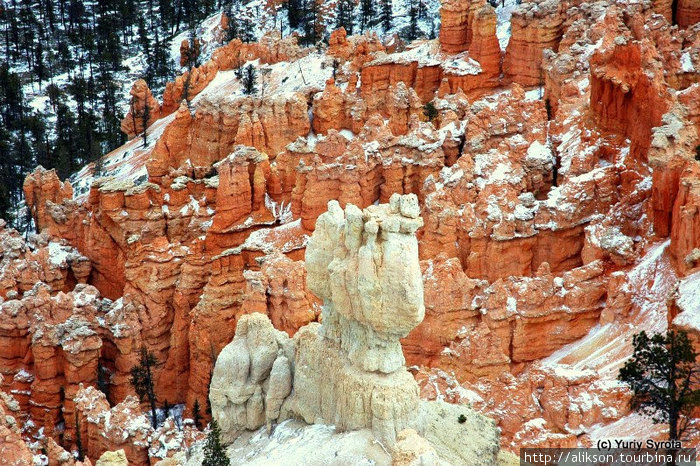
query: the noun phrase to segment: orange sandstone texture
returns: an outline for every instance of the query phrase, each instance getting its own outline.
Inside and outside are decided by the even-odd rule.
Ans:
[[[177,110],[183,100],[191,100],[204,89],[216,76],[219,70],[229,70],[239,67],[247,61],[259,60],[263,63],[272,64],[301,57],[308,52],[300,48],[297,44],[296,36],[289,36],[281,40],[274,32],[263,36],[259,42],[253,43],[243,43],[236,38],[213,52],[212,59],[201,65],[187,70],[172,82],[167,83],[163,96],[162,111],[162,116],[166,116]],[[181,46],[181,60],[184,56]],[[186,51],[190,49],[188,44]]]
[[[661,117],[668,109],[667,91],[663,81],[663,65],[657,54],[656,49],[644,42],[634,41],[621,37],[613,43],[605,44],[591,58],[591,85],[590,108],[601,129],[617,132],[631,139],[633,155],[645,159],[651,140],[651,129],[661,123]]]
[[[180,435],[170,422],[154,433],[134,396],[128,378],[143,345],[156,356],[155,377],[158,399],[185,404],[188,416],[196,400],[205,408],[212,368],[220,350],[230,342],[240,316],[259,311],[289,335],[319,318],[318,300],[305,288],[304,248],[329,199],[364,207],[388,200],[393,193],[416,193],[425,225],[418,233],[426,310],[426,320],[403,341],[406,360],[416,367],[425,398],[443,395],[450,401],[468,400],[499,421],[506,447],[586,445],[595,426],[626,421],[628,393],[610,382],[609,366],[590,357],[591,371],[570,368],[601,346],[616,364],[629,354],[629,328],[654,328],[667,317],[661,309],[680,274],[692,273],[698,265],[698,163],[694,159],[700,116],[696,64],[697,32],[676,30],[652,12],[663,5],[524,4],[516,10],[503,72],[514,84],[499,88],[501,54],[496,37],[496,14],[486,2],[443,2],[440,40],[385,45],[374,35],[348,36],[342,28],[331,35],[327,53],[300,48],[294,36],[280,40],[269,34],[256,43],[233,41],[215,51],[210,61],[190,70],[167,86],[160,111],[147,88],[134,86],[135,99],[161,118],[150,122],[148,147],[135,139],[105,157],[105,176],[90,182],[90,168],[80,172],[71,186],[40,168],[25,179],[25,197],[40,234],[25,241],[15,231],[0,229],[3,254],[0,280],[3,389],[16,393],[16,417],[45,429],[52,458],[74,445],[77,412],[83,441],[92,461],[108,450],[124,449],[131,464],[150,464],[177,454],[172,444],[189,445],[202,436],[186,426]],[[259,59],[261,93],[244,97],[232,68]],[[109,401],[95,389],[98,365],[109,373]],[[520,86],[538,86],[542,68],[543,96]],[[431,100],[437,112],[428,119],[422,105]],[[598,323],[610,333],[585,337]],[[63,420],[66,430],[61,439],[55,427]],[[132,135],[142,130],[124,119]],[[650,244],[668,238],[667,247]]]
[[[700,248],[700,167],[694,164],[682,174],[678,194],[674,204],[672,214],[673,220],[671,232],[671,250],[683,268],[692,268],[700,264],[700,258],[698,252]]]
[[[121,130],[130,138],[140,134],[154,122],[161,117],[161,107],[152,94],[144,79],[139,79],[134,84],[130,92],[131,98],[129,107],[129,111],[121,123]]]
[[[341,27],[331,33],[329,39],[328,54],[340,63],[350,62],[350,71],[354,72],[360,69],[364,63],[371,60],[374,53],[380,51],[387,51],[387,48],[384,46],[376,35],[363,35],[359,36],[355,35],[348,37],[346,30]]]
[[[222,159],[231,152],[235,145],[244,144],[275,155],[290,142],[309,131],[310,125],[307,113],[306,99],[300,93],[263,99],[259,97],[239,97],[234,105],[218,101],[206,100],[199,105],[194,117],[184,103],[177,112],[174,121],[166,129],[163,135],[158,141],[148,163],[149,174],[152,179],[157,180],[168,173],[171,168],[184,168],[188,164],[201,171],[208,171],[212,164]]]
[[[469,57],[479,62],[484,77],[496,84],[500,76],[501,66],[501,52],[499,43],[496,34],[497,19],[494,8],[487,4],[474,12],[473,26],[471,42],[469,46]]]
[[[515,82],[524,86],[540,86],[545,83],[541,66],[544,50],[550,49],[556,52],[558,45],[563,33],[562,27],[565,16],[562,3],[554,0],[547,0],[542,2],[523,2],[514,10],[511,19],[511,36],[506,51],[503,64],[503,70],[506,77]]]
[[[202,42],[196,38],[192,41],[185,39],[180,43],[180,65],[181,67],[196,63],[199,58],[201,52],[201,48]]]
[[[682,28],[686,28],[700,22],[700,2],[697,0],[679,0],[677,3],[677,8],[675,13],[675,17],[678,25]]]
[[[483,8],[486,4],[486,0],[464,1],[447,0],[442,2],[440,12],[441,18],[440,41],[441,48],[447,52],[452,53],[464,51],[468,49],[472,41],[475,27],[474,21],[474,12]]]
[[[171,417],[154,431],[147,416],[140,413],[140,406],[136,397],[128,397],[122,402],[111,408],[105,399],[104,394],[92,387],[81,387],[76,396],[76,406],[81,432],[81,441],[86,457],[97,459],[105,452],[123,450],[130,465],[151,465],[189,447],[195,442],[204,438],[205,434],[197,430],[190,422],[178,428]],[[178,445],[177,449],[172,447]]]
[[[664,117],[664,124],[654,129],[649,157],[650,164],[654,167],[651,204],[654,223],[654,230],[659,236],[670,237],[671,243],[669,248],[680,270],[689,270],[700,264],[695,250],[700,246],[698,234],[699,221],[698,212],[700,205],[699,191],[700,169],[695,159],[697,146],[700,140],[694,125],[683,124],[681,117],[687,115],[687,107],[676,107]]]

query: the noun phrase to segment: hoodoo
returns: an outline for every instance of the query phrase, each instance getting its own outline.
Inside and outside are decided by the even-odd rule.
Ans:
[[[245,431],[267,426],[268,431],[288,419],[301,419],[308,423],[332,424],[337,432],[366,430],[387,448],[386,453],[398,458],[409,454],[402,439],[409,435],[426,445],[426,452],[447,460],[460,459],[459,464],[493,464],[499,450],[496,426],[465,406],[420,401],[418,385],[406,368],[399,340],[423,320],[424,312],[423,291],[415,232],[422,226],[417,196],[393,194],[389,203],[360,209],[349,203],[344,212],[335,200],[328,203],[328,211],[320,216],[306,251],[307,280],[309,288],[323,299],[322,323],[303,326],[293,338],[275,329],[265,315],[256,313],[245,316],[239,320],[233,341],[223,349],[217,360],[213,375],[210,396],[213,416],[221,426],[224,439],[234,441]],[[469,423],[455,423],[460,414],[469,419]]]

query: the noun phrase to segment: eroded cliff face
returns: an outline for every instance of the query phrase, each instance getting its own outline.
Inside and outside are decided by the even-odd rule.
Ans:
[[[700,268],[700,172],[696,154],[700,141],[699,28],[669,25],[670,6],[659,2],[612,5],[602,2],[522,2],[510,18],[484,2],[443,2],[441,39],[385,43],[376,35],[348,36],[343,29],[332,33],[327,52],[299,47],[294,36],[280,40],[270,33],[256,43],[232,42],[169,84],[160,103],[140,81],[133,87],[134,108],[122,125],[132,140],[103,159],[101,175],[88,165],[68,183],[40,167],[24,181],[25,200],[40,234],[25,238],[3,227],[0,283],[2,389],[16,398],[15,416],[29,441],[42,427],[47,448],[57,458],[75,446],[77,417],[90,461],[121,448],[131,464],[148,464],[163,459],[182,465],[184,450],[162,446],[198,441],[196,428],[180,438],[173,427],[153,432],[128,380],[143,346],[156,356],[155,385],[159,399],[183,405],[188,417],[196,401],[204,411],[216,360],[255,360],[256,377],[240,377],[242,394],[219,420],[234,432],[277,422],[294,413],[307,421],[345,419],[346,425],[407,446],[414,437],[403,420],[372,424],[384,414],[360,414],[293,395],[296,382],[285,385],[292,372],[320,385],[319,374],[344,372],[348,366],[372,374],[395,375],[407,414],[420,403],[413,395],[468,401],[497,421],[505,448],[589,444],[604,426],[645,426],[627,412],[625,389],[614,381],[616,370],[630,353],[630,328],[660,331],[670,324],[691,328],[696,313],[674,286]],[[258,94],[246,97],[234,69],[250,61],[259,68]],[[410,268],[382,258],[388,251],[411,252]],[[99,366],[106,377],[109,397],[97,391]],[[301,360],[327,364],[307,373],[294,362]],[[512,32],[503,56],[498,39],[509,25]],[[142,138],[144,108],[148,108],[147,145]],[[375,275],[353,276],[360,263]],[[396,317],[373,321],[378,308]],[[124,420],[118,427],[105,422],[109,415]],[[587,393],[595,399],[593,410],[585,407]],[[279,390],[267,391],[273,373]]]
[[[545,83],[542,70],[543,51],[550,50],[556,52],[563,33],[563,25],[569,3],[550,0],[538,2],[522,2],[513,12],[511,19],[511,37],[508,43],[503,63],[503,70],[506,78],[525,86],[541,86]]]
[[[676,7],[676,13],[675,18],[679,27],[686,28],[695,24],[700,21],[700,3],[694,0],[679,0]]]

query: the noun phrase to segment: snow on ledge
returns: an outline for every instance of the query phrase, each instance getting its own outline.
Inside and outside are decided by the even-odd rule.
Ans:
[[[678,297],[676,303],[681,312],[674,318],[673,323],[675,326],[695,331],[700,332],[700,271],[688,276],[681,281],[678,288]]]

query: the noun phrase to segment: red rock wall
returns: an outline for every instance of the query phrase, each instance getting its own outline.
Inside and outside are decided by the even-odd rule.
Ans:
[[[555,283],[554,276],[547,265],[542,266],[533,276],[497,281],[489,285],[478,279],[468,278],[458,260],[443,258],[422,261],[425,291],[426,319],[402,341],[408,364],[436,367],[456,373],[459,380],[475,380],[480,377],[498,378],[519,364],[547,356],[560,347],[581,337],[598,321],[607,291],[603,262],[599,261],[563,272],[563,281]],[[561,290],[574,289],[582,290],[570,293]]]
[[[408,133],[410,120],[415,117],[419,118],[423,117],[423,109],[421,100],[413,89],[407,88],[405,83],[401,81],[394,85],[367,94],[363,98],[356,94],[355,90],[348,86],[349,92],[342,92],[331,79],[323,92],[316,95],[313,102],[313,129],[318,134],[327,134],[330,129],[340,130],[346,129],[356,133],[360,133],[370,115],[377,113],[389,120],[389,126],[394,136]]]
[[[493,86],[497,86],[501,71],[501,52],[499,42],[496,34],[497,20],[495,10],[490,5],[486,5],[474,12],[472,35],[472,39],[469,46],[469,57],[475,60],[480,64],[482,71],[482,77],[483,81],[490,82]],[[453,85],[451,89],[456,89]],[[465,93],[469,90],[464,89]]]
[[[695,261],[690,261],[689,255],[696,248],[700,248],[700,162],[691,163],[681,175],[677,196],[673,205],[671,229],[670,233],[671,241],[670,250],[682,268],[691,268],[695,265]]]
[[[700,22],[700,0],[677,0],[676,19],[678,25],[682,28],[686,28]]]
[[[651,63],[655,58],[651,56],[653,52],[637,42],[616,46],[610,51],[595,53],[591,59],[591,78],[590,107],[596,121],[602,129],[619,133],[632,139],[632,152],[635,157],[646,160],[651,138],[652,128],[660,125],[662,115],[668,110],[668,103],[665,97],[663,78],[657,73],[653,79],[648,76]]]
[[[503,70],[506,78],[524,86],[537,86],[544,85],[544,74],[542,70],[543,50],[550,49],[556,51],[563,32],[563,14],[559,2],[549,2],[538,3],[523,3],[513,11],[511,19],[511,36],[507,46],[503,64]]]
[[[652,181],[652,202],[654,231],[661,237],[666,237],[670,235],[672,224],[672,214],[678,192],[681,173],[687,163],[681,159],[677,159],[670,164],[652,163],[655,168]]]
[[[474,30],[474,12],[480,9],[486,5],[485,0],[465,1],[460,1],[449,0],[441,2],[440,14],[441,18],[440,41],[441,49],[449,53],[455,53],[467,50],[471,44]]]
[[[140,135],[144,130],[144,123],[146,128],[150,127],[152,123],[161,118],[161,107],[152,94],[146,83],[143,79],[139,79],[134,84],[130,92],[131,99],[128,113],[121,122],[121,131],[125,133],[130,138]]]
[[[407,63],[396,63],[380,64],[374,65],[371,63],[362,68],[361,77],[361,93],[363,97],[367,98],[378,92],[387,91],[390,87],[402,82],[409,87],[413,87],[420,98],[425,102],[432,100],[435,92],[439,86],[441,78],[441,70],[439,66],[432,66],[420,67],[417,61]]]
[[[214,104],[202,104],[193,117],[187,107],[183,105],[178,111],[174,122],[168,126],[156,145],[148,164],[149,176],[155,181],[168,173],[170,168],[180,168],[189,160],[192,166],[201,170],[208,170],[211,165],[227,156],[236,144],[242,144],[254,147],[264,152],[275,155],[283,150],[286,145],[302,135],[306,135],[310,128],[306,99],[302,94],[262,100],[258,97],[244,97],[234,106],[220,107]]]
[[[306,54],[308,50],[301,49],[297,44],[296,36],[289,36],[283,39],[279,39],[277,33],[262,36],[260,42],[250,43],[242,43],[239,39],[235,39],[214,51],[212,59],[198,67],[193,68],[176,77],[175,81],[167,82],[163,97],[161,117],[165,117],[178,109],[184,99],[191,100],[205,88],[215,77],[219,70],[231,70],[248,61],[258,60],[262,63],[272,64],[300,57]]]

